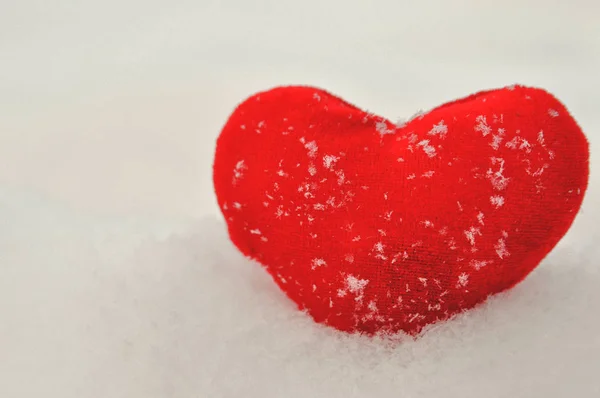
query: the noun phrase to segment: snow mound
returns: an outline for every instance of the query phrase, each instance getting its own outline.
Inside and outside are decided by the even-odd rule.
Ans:
[[[600,302],[599,242],[597,196],[592,192],[570,233],[534,273],[511,291],[492,298],[483,305],[448,322],[434,326],[417,340],[384,341],[346,335],[316,324],[295,309],[258,265],[245,259],[231,246],[221,219],[174,220],[110,218],[77,213],[47,199],[0,187],[0,397],[145,397],[503,397],[593,397],[600,391],[597,373],[600,362],[600,321],[596,308]]]

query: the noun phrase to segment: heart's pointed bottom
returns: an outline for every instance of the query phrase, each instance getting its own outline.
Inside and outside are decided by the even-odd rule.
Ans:
[[[367,334],[398,333],[419,334],[425,326],[444,321],[485,301],[489,296],[509,289],[524,279],[555,246],[571,226],[587,188],[589,169],[589,151],[586,137],[562,103],[542,89],[517,86],[477,93],[438,107],[398,127],[383,118],[365,112],[326,91],[309,87],[282,87],[253,95],[235,109],[218,139],[214,168],[214,182],[218,201],[228,225],[230,237],[241,252],[263,264],[285,294],[316,321],[346,332]]]

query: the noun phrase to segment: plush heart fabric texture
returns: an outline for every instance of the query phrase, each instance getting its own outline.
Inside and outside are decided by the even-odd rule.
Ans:
[[[579,209],[587,187],[589,153],[587,139],[564,105],[543,89],[515,86],[481,92],[443,105],[399,125],[362,110],[319,88],[295,86],[277,88],[251,96],[233,112],[218,138],[214,166],[214,187],[232,240],[242,253],[262,264],[288,297],[317,321],[347,332],[416,334],[428,325],[473,307],[492,294],[508,289],[526,277],[567,233]]]

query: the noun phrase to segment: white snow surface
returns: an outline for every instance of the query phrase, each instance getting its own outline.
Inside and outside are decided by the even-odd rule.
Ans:
[[[600,229],[600,170],[595,161],[600,154],[599,92],[600,48],[597,26],[600,5],[592,1],[421,2],[277,1],[169,1],[113,0],[90,2],[24,0],[0,3],[0,398],[299,397],[491,397],[600,397]],[[215,138],[234,105],[253,92],[281,84],[318,85],[392,120],[481,89],[503,86],[514,83],[543,86],[564,102],[587,133],[592,148],[592,176],[582,211],[566,237],[523,283],[455,319],[433,326],[417,339],[380,340],[346,335],[316,324],[293,307],[259,266],[240,255],[229,241],[215,202],[210,177]]]

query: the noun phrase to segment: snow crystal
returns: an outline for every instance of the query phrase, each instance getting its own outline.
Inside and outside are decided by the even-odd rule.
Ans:
[[[428,171],[422,174],[422,177],[426,178],[430,178],[434,175],[435,171],[431,170],[429,171]]]
[[[394,255],[392,260],[391,263],[394,264],[401,258],[404,260],[408,259],[409,257],[408,253],[405,251],[403,252],[401,252]]]
[[[434,136],[438,136],[441,138],[445,138],[448,132],[448,127],[444,124],[444,120],[441,120],[438,124],[433,126],[433,128],[427,133],[430,135]]]
[[[277,219],[281,219],[284,214],[283,206],[281,205],[279,205],[275,213],[275,215]]]
[[[523,137],[515,136],[511,141],[507,142],[505,146],[511,149],[514,149],[525,150],[526,153],[531,153],[532,149],[531,145],[527,140],[522,138]]]
[[[314,158],[315,158],[318,150],[318,145],[317,147],[316,141],[312,141],[305,144],[305,148],[309,150],[308,155],[309,157]]]
[[[491,128],[487,123],[486,117],[482,115],[476,117],[476,120],[477,124],[475,127],[475,131],[480,132],[481,132],[484,137],[491,133],[492,129]]]
[[[247,170],[247,167],[244,160],[239,160],[236,164],[234,168],[233,175],[233,185],[237,184],[238,180],[242,179],[244,175],[244,171]]]
[[[387,260],[387,256],[384,255],[384,250],[385,246],[382,242],[378,242],[374,245],[373,249],[376,253],[375,254],[375,258],[383,260]]]
[[[335,172],[338,178],[337,181],[338,185],[343,185],[345,181],[345,175],[343,170],[339,170]]]
[[[500,147],[501,142],[502,142],[505,135],[505,129],[503,128],[498,128],[497,130],[497,134],[492,135],[492,141],[490,145],[494,150],[498,150]]]
[[[423,119],[426,113],[424,110],[419,110],[413,114],[409,119],[408,122],[410,122],[416,119]]]
[[[436,156],[436,151],[434,147],[430,145],[429,144],[430,140],[422,140],[416,145],[423,148],[423,150],[427,155],[427,156],[431,158]]]
[[[256,235],[260,235],[262,234],[260,230],[258,229],[253,229],[249,231],[251,234]]]
[[[476,227],[472,226],[469,229],[464,231],[464,234],[467,239],[472,246],[475,245],[476,236],[481,236],[482,234],[480,229]]]
[[[485,260],[476,260],[474,259],[470,261],[470,266],[471,266],[477,270],[479,270],[487,265],[492,262]]]
[[[510,179],[503,176],[505,162],[504,159],[492,157],[491,160],[492,166],[497,166],[498,170],[494,171],[490,168],[487,172],[487,178],[491,181],[492,185],[495,190],[504,190],[507,186]]]
[[[419,314],[420,313],[416,313],[414,314],[410,314],[408,320],[409,323],[411,323],[417,319],[419,319],[419,320],[424,318],[425,317]]]
[[[423,225],[427,228],[433,228],[434,226],[433,222],[432,222],[429,220],[425,220],[420,223]]]
[[[477,216],[478,222],[482,225],[484,225],[484,213],[480,212],[479,212]]]
[[[233,204],[232,204],[235,209],[239,210],[243,207],[242,206],[239,202],[233,202]]]
[[[381,121],[377,122],[375,127],[377,131],[378,132],[382,135],[394,133],[394,130],[388,128],[387,123],[383,122],[384,121]]]
[[[329,168],[327,169],[332,169],[334,164],[340,159],[339,157],[332,155],[325,155],[323,158],[323,163],[324,167]]]
[[[495,196],[491,196],[490,199],[491,204],[495,206],[497,208],[499,208],[504,205],[505,201],[504,197],[496,195]]]
[[[468,283],[469,275],[466,273],[461,273],[458,277],[457,287],[465,287]]]
[[[346,277],[345,282],[345,286],[347,290],[351,293],[356,295],[355,300],[360,303],[361,303],[364,296],[364,292],[365,288],[369,282],[369,280],[363,279],[359,279],[351,274]]]
[[[506,243],[505,239],[501,238],[500,238],[494,247],[496,251],[496,252],[500,259],[504,259],[506,257],[510,256],[510,254],[508,251],[506,247]]]
[[[368,304],[367,308],[371,311],[376,312],[378,311],[378,309],[376,305],[375,301],[371,300]]]
[[[537,140],[541,145],[545,145],[543,144],[545,143],[543,130],[541,130],[538,134]]]
[[[553,109],[548,109],[548,113],[551,117],[555,118],[559,116],[559,112],[557,110]]]
[[[318,267],[326,266],[327,264],[325,260],[321,258],[314,258],[311,263],[311,267],[312,269],[316,269]]]

